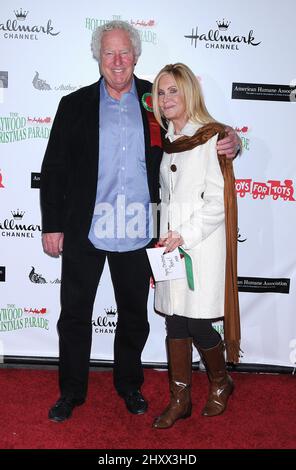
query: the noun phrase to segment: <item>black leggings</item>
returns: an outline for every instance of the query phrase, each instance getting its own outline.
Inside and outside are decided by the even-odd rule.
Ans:
[[[204,349],[208,349],[214,347],[221,341],[221,337],[219,333],[214,329],[212,325],[212,321],[208,319],[193,319],[181,316],[176,315],[168,316],[167,314],[166,319],[167,335],[169,339],[181,339],[191,337],[193,338],[195,344],[199,346]]]

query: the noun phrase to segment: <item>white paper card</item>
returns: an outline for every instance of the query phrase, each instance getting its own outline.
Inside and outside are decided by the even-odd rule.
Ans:
[[[164,254],[165,247],[160,247],[156,248],[146,249],[149,260],[153,273],[155,281],[160,281],[176,279],[184,278],[186,277],[185,264],[184,259],[181,258],[178,248],[171,252]]]

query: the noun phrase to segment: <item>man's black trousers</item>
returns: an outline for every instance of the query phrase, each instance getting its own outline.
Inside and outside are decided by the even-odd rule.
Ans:
[[[121,253],[115,252],[107,252],[96,250],[89,242],[84,247],[65,243],[62,262],[61,304],[62,308],[58,323],[60,358],[59,376],[61,395],[85,400],[87,390],[92,331],[92,311],[97,289],[99,295],[104,296],[104,292],[100,292],[98,285],[107,257],[110,270],[117,305],[118,317],[114,343],[114,385],[120,395],[140,388],[144,380],[141,362],[141,354],[146,342],[149,332],[149,325],[147,317],[147,304],[151,271],[145,248],[134,251]]]

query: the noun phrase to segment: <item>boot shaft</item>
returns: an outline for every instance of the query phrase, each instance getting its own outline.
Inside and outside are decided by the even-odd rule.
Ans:
[[[226,368],[226,364],[224,354],[224,350],[223,343],[221,340],[217,345],[213,347],[208,349],[204,349],[198,346],[198,351],[199,351],[206,368],[206,369],[210,382],[214,382],[218,383],[224,380],[227,375]]]
[[[199,348],[201,356],[205,364],[210,384],[207,402],[202,412],[202,416],[216,416],[224,412],[227,406],[228,399],[232,392],[234,387],[232,379],[227,373],[226,368],[226,364],[224,356],[224,350],[222,340],[215,347],[208,349]]]
[[[192,338],[172,339],[168,337],[167,342],[168,361],[170,382],[186,384],[186,385],[191,386],[192,374]]]

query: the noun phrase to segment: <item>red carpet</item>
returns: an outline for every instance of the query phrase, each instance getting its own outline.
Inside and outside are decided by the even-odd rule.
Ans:
[[[0,388],[1,392],[0,413],[0,449],[7,449],[296,449],[296,418],[295,377],[286,375],[232,374],[236,387],[225,414],[214,418],[207,418],[200,416],[200,411],[204,403],[207,391],[207,379],[205,373],[193,372],[193,414],[191,418],[179,421],[174,427],[168,430],[155,430],[150,427],[153,419],[166,405],[168,397],[167,373],[150,370],[145,370],[145,384],[143,391],[150,404],[148,413],[140,416],[129,415],[123,402],[113,389],[111,372],[91,372],[90,377],[89,396],[85,405],[75,409],[72,417],[68,422],[57,424],[47,420],[48,409],[58,397],[57,371],[0,369]]]

